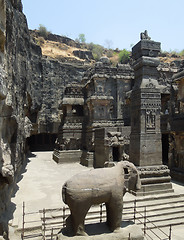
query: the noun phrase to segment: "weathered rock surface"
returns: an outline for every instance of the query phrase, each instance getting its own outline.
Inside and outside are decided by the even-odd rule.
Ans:
[[[82,59],[91,60],[89,59],[94,59],[91,51],[78,50],[74,50],[76,51],[73,51],[73,54],[78,57]]]

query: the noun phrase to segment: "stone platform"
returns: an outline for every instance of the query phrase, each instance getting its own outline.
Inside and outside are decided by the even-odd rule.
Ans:
[[[167,193],[171,193],[175,191],[173,190],[172,186],[170,174],[170,171],[166,165],[158,165],[156,166],[149,166],[139,167],[137,168],[139,172],[142,186],[141,189],[136,192],[133,193],[134,195],[139,196],[143,196],[153,194],[157,194],[162,193],[160,194]]]
[[[135,224],[133,225],[129,225],[122,228],[119,231],[111,233],[108,229],[105,223],[102,223],[98,224],[92,224],[86,225],[86,232],[90,235],[86,236],[77,236],[71,237],[64,234],[64,230],[66,229],[63,229],[63,234],[61,231],[60,235],[59,233],[56,239],[59,240],[70,240],[68,239],[75,240],[105,240],[103,239],[110,240],[130,240],[128,239],[135,240],[143,240],[144,238],[143,232],[142,231],[140,227]]]
[[[80,150],[61,150],[63,151],[57,150],[55,148],[53,155],[53,160],[59,164],[66,163],[76,163],[74,162],[80,163],[81,155],[82,155],[82,151]]]

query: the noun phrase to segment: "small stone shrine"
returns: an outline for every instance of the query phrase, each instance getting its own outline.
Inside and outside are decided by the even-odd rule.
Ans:
[[[134,63],[135,81],[131,96],[131,124],[130,147],[130,160],[139,168],[143,186],[141,192],[135,194],[145,194],[151,191],[156,192],[172,191],[168,166],[162,165],[162,147],[160,125],[161,97],[160,88],[158,82],[159,75],[156,67],[159,65],[159,60],[157,57],[160,51],[160,43],[151,40],[146,31],[141,34],[141,40],[132,48],[132,55],[135,61]]]
[[[59,130],[58,137],[56,141],[56,146],[53,155],[53,159],[58,163],[71,162],[80,162],[81,153],[82,153],[81,149],[82,141],[82,134],[83,112],[83,104],[84,106],[83,90],[82,85],[76,84],[71,84],[66,87],[63,100],[62,99],[61,107],[63,114],[61,124]]]

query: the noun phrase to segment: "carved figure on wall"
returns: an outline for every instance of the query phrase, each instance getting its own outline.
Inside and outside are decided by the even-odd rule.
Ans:
[[[63,201],[69,206],[71,213],[66,222],[66,227],[72,231],[74,235],[87,235],[85,232],[84,225],[85,217],[87,213],[91,206],[96,204],[105,203],[106,207],[107,215],[107,224],[112,232],[120,228],[122,218],[123,200],[123,196],[127,191],[131,192],[141,188],[141,184],[138,171],[135,166],[131,163],[127,161],[122,161],[115,166],[111,168],[107,168],[93,169],[88,171],[82,172],[74,176],[70,179],[63,185],[62,192]],[[125,174],[129,175],[127,179],[125,182]]]
[[[156,119],[155,113],[151,110],[147,110],[146,113],[146,128],[149,129],[154,129],[155,127],[155,117]]]

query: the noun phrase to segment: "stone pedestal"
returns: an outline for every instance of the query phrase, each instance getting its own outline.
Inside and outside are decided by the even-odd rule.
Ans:
[[[104,222],[100,224],[90,224],[86,226],[86,230],[89,235],[90,236],[73,236],[73,237],[69,234],[65,232],[65,229],[62,229],[60,233],[57,236],[57,240],[70,240],[68,239],[75,240],[105,240],[103,239],[110,240],[127,240],[131,239],[138,240],[143,240],[144,238],[144,236],[143,231],[142,231],[140,226],[136,225],[137,224],[125,226],[118,231],[116,232],[111,233]],[[130,239],[129,237],[130,235]]]
[[[150,166],[138,167],[139,175],[140,173],[141,182],[142,186],[140,190],[139,189],[136,193],[132,193],[135,194],[137,196],[143,196],[153,194],[158,194],[171,193],[175,191],[172,188],[170,173],[170,171],[167,166],[163,165],[156,165],[154,166]]]

